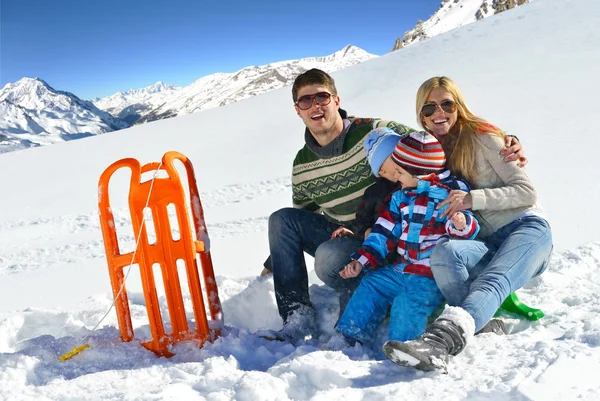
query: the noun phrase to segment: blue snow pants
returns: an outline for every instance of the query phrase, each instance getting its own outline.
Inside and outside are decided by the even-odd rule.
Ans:
[[[373,338],[379,325],[391,307],[389,327],[389,340],[406,341],[415,339],[424,333],[429,318],[442,303],[444,299],[433,278],[412,274],[403,273],[403,265],[389,265],[379,269],[369,272],[362,280],[350,300],[336,327],[337,332],[364,343],[369,343]]]

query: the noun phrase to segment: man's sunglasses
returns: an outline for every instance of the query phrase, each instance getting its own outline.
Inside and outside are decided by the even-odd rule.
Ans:
[[[315,102],[321,106],[325,106],[329,104],[331,100],[332,94],[325,92],[319,92],[315,94],[302,96],[294,103],[302,110],[307,110],[311,108]]]
[[[428,117],[432,116],[435,112],[438,106],[446,113],[454,113],[456,110],[456,103],[450,100],[443,100],[439,105],[435,103],[426,104],[422,106],[421,112],[423,116]]]

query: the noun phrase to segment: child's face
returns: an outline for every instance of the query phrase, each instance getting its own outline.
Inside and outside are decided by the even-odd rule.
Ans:
[[[391,155],[384,161],[379,171],[379,175],[384,178],[390,181],[395,182],[400,182],[403,188],[417,187],[418,179],[409,173],[404,169],[393,161]]]

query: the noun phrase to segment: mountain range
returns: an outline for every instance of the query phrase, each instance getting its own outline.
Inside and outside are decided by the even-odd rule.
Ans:
[[[185,87],[176,87],[159,81],[153,85],[140,89],[132,89],[89,101],[83,100],[71,93],[54,89],[40,78],[24,78],[14,83],[10,83],[0,90],[0,153],[46,145],[122,129],[133,125],[196,112],[229,104],[291,84],[297,75],[311,68],[319,68],[330,73],[378,57],[356,46],[349,45],[329,56],[282,61],[259,66],[249,66],[233,73],[217,73],[202,77]],[[528,0],[443,0],[438,10],[425,22],[419,21],[414,29],[406,32],[403,40],[397,39],[394,49],[401,48],[528,2]]]
[[[54,89],[44,81],[38,78],[24,78],[14,83],[8,83],[0,92],[0,153],[75,139],[126,128],[128,124],[95,106],[92,102],[80,99],[74,94]]]
[[[165,85],[161,81],[150,87],[118,93],[95,101],[96,106],[126,121],[137,124],[175,116],[188,114],[232,103],[291,84],[297,75],[311,68],[318,68],[328,72],[333,72],[358,63],[377,57],[355,46],[348,45],[342,49],[328,56],[307,58],[277,62],[259,66],[250,66],[233,73],[217,73],[202,77],[188,86],[181,88]]]
[[[277,62],[261,66],[250,66],[233,73],[216,73],[201,78],[182,88],[160,82],[145,88],[120,92],[107,97],[90,101],[83,100],[71,93],[54,89],[40,78],[24,78],[14,83],[7,84],[0,92],[0,153],[46,145],[122,129],[132,125],[187,114],[236,102],[292,83],[297,75],[311,68],[318,68],[331,72],[377,57],[355,46],[348,45],[341,50],[327,56]]]

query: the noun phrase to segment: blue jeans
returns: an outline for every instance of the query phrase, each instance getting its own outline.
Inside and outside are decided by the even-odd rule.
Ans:
[[[340,226],[327,220],[323,215],[301,209],[289,208],[283,208],[270,215],[268,232],[274,282],[275,294],[280,316],[286,322],[293,312],[302,308],[313,308],[309,298],[307,269],[303,252],[307,253],[315,258],[314,266],[317,275],[324,283],[338,292],[340,297],[340,314],[342,313],[352,294],[360,282],[361,276],[354,279],[344,280],[339,276],[339,272],[350,260],[350,255],[358,249],[362,243],[362,239],[354,237],[338,238],[331,240],[331,234]]]
[[[433,278],[404,273],[393,265],[389,265],[373,271],[365,275],[336,326],[336,330],[346,336],[364,343],[370,342],[377,330],[378,326],[391,308],[389,327],[389,340],[406,341],[415,339],[424,333],[428,319],[443,302],[443,297]]]
[[[474,318],[476,333],[491,319],[502,303],[510,294],[523,286],[533,277],[540,275],[547,267],[553,246],[551,230],[546,220],[536,216],[527,216],[513,221],[486,238],[486,242],[474,240],[461,240],[447,239],[437,244],[431,258],[431,267],[436,282],[449,305],[462,307]]]

